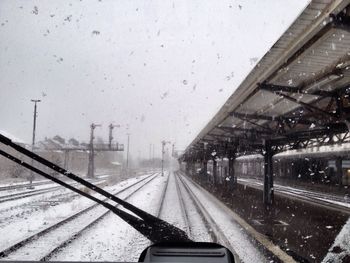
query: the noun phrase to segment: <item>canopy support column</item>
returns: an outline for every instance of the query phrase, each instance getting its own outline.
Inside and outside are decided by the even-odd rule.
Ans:
[[[233,189],[235,185],[236,181],[234,167],[234,163],[235,159],[233,155],[232,157],[231,155],[227,158],[229,159],[228,164],[228,170],[229,176],[230,182],[229,180],[230,189]]]
[[[190,162],[188,161],[186,161],[185,167],[185,171],[187,175],[189,175],[190,167]]]
[[[196,162],[194,161],[192,161],[191,166],[191,175],[194,176],[196,175],[196,171],[195,166],[196,168]]]
[[[342,166],[342,159],[341,157],[337,157],[335,162],[336,168],[336,173],[337,181],[340,187],[342,184],[343,171]]]
[[[208,177],[207,170],[207,160],[204,159],[202,163],[203,169],[202,168],[203,173],[203,177],[205,177],[202,179],[206,179],[207,175]]]
[[[273,179],[273,159],[272,161],[273,153],[270,141],[266,141],[264,147],[264,185],[263,200],[265,205],[272,205],[274,200]]]
[[[216,185],[217,181],[217,162],[214,158],[213,163],[213,184]]]

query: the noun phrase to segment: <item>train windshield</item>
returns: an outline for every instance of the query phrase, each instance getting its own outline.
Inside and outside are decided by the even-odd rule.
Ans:
[[[160,242],[210,242],[222,245],[232,252],[235,262],[348,262],[350,258],[350,143],[350,8],[347,1],[246,1],[236,0],[214,1],[164,1],[60,0],[46,1],[0,0],[0,260],[137,262],[142,251],[152,244]]]

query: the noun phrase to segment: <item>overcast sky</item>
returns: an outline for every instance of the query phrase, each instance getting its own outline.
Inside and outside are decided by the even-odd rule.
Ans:
[[[196,1],[101,0],[63,1],[0,0],[0,130],[5,131],[27,142],[31,142],[33,105],[29,99],[41,99],[38,109],[37,138],[41,139],[59,134],[67,139],[73,137],[79,140],[89,141],[89,126],[92,122],[102,124],[102,128],[96,129],[96,135],[108,140],[108,123],[120,124],[121,128],[115,130],[115,136],[119,142],[126,143],[126,132],[131,133],[131,153],[135,155],[148,156],[149,143],[155,144],[160,155],[160,141],[164,139],[176,143],[176,149],[184,149],[210,120],[260,59],[307,5],[308,1],[292,0]]]

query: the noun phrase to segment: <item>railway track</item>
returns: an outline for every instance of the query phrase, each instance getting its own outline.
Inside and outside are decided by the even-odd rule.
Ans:
[[[31,186],[35,187],[36,186],[40,186],[48,184],[52,184],[54,183],[50,180],[43,180],[35,182],[34,182],[31,184],[26,182],[22,184],[22,183],[10,185],[2,186],[0,186],[0,192],[4,191],[13,190],[17,190],[30,187]],[[87,178],[86,180],[92,182],[100,180],[98,179],[93,179]],[[96,176],[101,176],[101,179],[103,179],[103,177],[109,175],[107,174],[100,174]]]
[[[56,185],[54,186],[45,188],[26,191],[18,193],[14,193],[0,196],[0,203],[17,200],[20,199],[34,196],[46,193],[55,191],[56,190],[65,189],[61,187],[63,186]],[[95,183],[99,183],[98,184],[105,181],[106,180],[87,180]],[[73,186],[78,185],[77,183],[72,183]],[[47,184],[49,183],[44,183]],[[13,190],[15,189],[10,189]]]
[[[48,188],[35,190],[18,193],[11,194],[0,196],[0,203],[11,201],[19,199],[33,196],[57,190],[61,188],[62,190],[62,187],[60,186],[53,186],[55,187],[50,187]]]
[[[19,184],[10,185],[6,186],[0,186],[0,193],[1,191],[14,190],[26,188],[32,186],[39,186],[47,184],[52,184],[52,182],[48,180],[46,180],[44,181],[34,182],[30,185],[29,183]]]
[[[287,197],[291,197],[314,204],[316,204],[331,209],[345,213],[350,214],[350,199],[345,199],[344,197],[333,195],[312,191],[294,188],[275,184],[274,187],[274,192]],[[250,180],[242,179],[238,179],[239,183],[250,186],[257,189],[262,190],[263,186],[263,183],[258,182]]]
[[[160,217],[160,215],[163,209],[165,197],[168,187],[169,184],[170,174],[168,174],[166,182],[162,192],[159,205],[157,211],[157,217]]]
[[[5,260],[12,260],[28,258],[28,255],[33,255],[36,257],[32,260],[48,260],[56,253],[80,235],[86,230],[92,227],[110,212],[110,211],[98,204],[94,204],[56,223],[36,233],[35,233],[12,245],[0,252],[0,257]],[[114,193],[116,195],[122,194],[126,196],[120,197],[125,200],[129,198],[139,190],[157,177],[157,174],[152,174]]]
[[[183,193],[181,193],[181,188],[184,189],[192,202],[195,206],[198,214],[200,216],[207,231],[212,240],[211,241],[216,243],[220,243],[228,248],[232,251],[234,251],[229,241],[222,230],[204,206],[191,189],[191,188],[178,172],[174,173],[177,186],[179,190],[179,196],[180,202],[184,208],[184,213],[185,218],[187,214],[186,205],[183,198]],[[191,223],[188,217],[186,220],[189,224],[189,229]]]
[[[205,198],[206,194],[199,194],[204,190],[179,172],[176,172],[177,183],[180,190],[180,195],[184,197],[188,196],[190,198],[183,198],[184,202],[184,206],[187,214],[192,210],[188,210],[188,200],[190,199],[202,220],[201,224],[205,226],[207,232],[210,236],[210,240],[204,240],[221,244],[231,250],[233,253],[237,262],[280,262],[276,256],[277,251],[272,251],[270,246],[276,247],[271,242],[256,238],[257,234],[252,234],[252,231],[245,232],[244,230],[251,229],[251,226],[244,222],[230,210],[220,203],[219,209],[222,209],[221,212],[211,209],[210,201]],[[255,249],[255,253],[247,254],[246,251],[242,247],[248,249]],[[191,215],[189,222],[190,229],[195,225],[190,221],[194,218]],[[285,262],[294,262],[293,260],[289,260],[289,257],[280,257],[288,259]],[[219,215],[221,213],[225,213],[225,220]],[[231,231],[230,229],[237,229]]]
[[[33,212],[39,211],[45,209],[49,205],[56,205],[60,203],[70,202],[76,198],[80,198],[80,195],[76,193],[68,191],[60,186],[59,188],[51,190],[47,192],[41,192],[35,195],[41,195],[40,199],[36,198],[35,199],[23,200],[18,204],[9,206],[7,205],[0,210],[0,227],[31,216]],[[103,187],[104,179],[95,184]],[[23,199],[29,196],[20,197],[5,201],[10,201],[18,199]],[[51,195],[43,195],[49,193]],[[0,202],[1,203],[5,202]]]
[[[193,239],[193,235],[192,230],[190,226],[190,218],[188,213],[187,208],[185,204],[184,196],[182,192],[180,185],[179,187],[178,177],[175,173],[174,175],[175,179],[176,189],[178,197],[182,215],[184,220],[186,229],[185,230],[187,234],[190,239]]]

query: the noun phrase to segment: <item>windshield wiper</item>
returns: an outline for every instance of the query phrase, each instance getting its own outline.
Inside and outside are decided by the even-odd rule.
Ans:
[[[182,230],[169,223],[146,212],[123,200],[115,196],[101,188],[60,167],[59,166],[13,142],[7,137],[0,134],[0,142],[8,146],[41,164],[77,182],[107,198],[122,206],[126,209],[138,216],[137,217],[122,210],[113,205],[84,192],[79,189],[68,184],[63,181],[48,174],[19,159],[12,155],[4,151],[0,150],[0,154],[10,160],[34,172],[63,186],[100,204],[107,208],[118,216],[154,243],[165,242],[191,242],[186,233]]]

